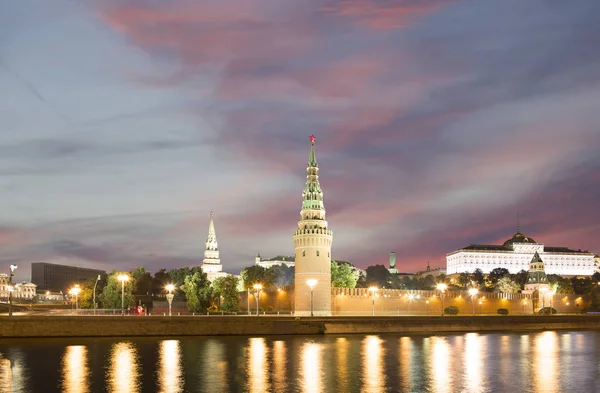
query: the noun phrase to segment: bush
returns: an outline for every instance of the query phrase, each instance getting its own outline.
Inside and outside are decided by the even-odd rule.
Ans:
[[[508,315],[509,313],[508,309],[502,308],[498,309],[497,310],[497,314],[502,315]]]
[[[454,306],[449,306],[444,309],[444,314],[451,315],[456,315],[460,312],[459,311],[458,307]]]
[[[549,307],[543,307],[545,308],[541,308],[538,312],[540,315],[544,315],[557,314],[557,310],[553,308]]]

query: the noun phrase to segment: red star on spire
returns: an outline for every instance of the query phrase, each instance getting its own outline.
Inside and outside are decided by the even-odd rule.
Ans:
[[[311,143],[314,144],[316,139],[317,138],[313,135],[311,135],[310,138]]]

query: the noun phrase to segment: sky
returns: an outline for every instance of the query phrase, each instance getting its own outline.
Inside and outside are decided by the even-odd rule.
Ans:
[[[600,249],[600,25],[598,0],[561,1],[541,0],[98,0],[22,0],[0,2],[0,271],[7,272],[9,264],[17,263],[16,280],[30,278],[30,262],[42,261],[113,270],[144,266],[151,271],[201,264],[212,209],[225,272],[236,273],[253,263],[258,250],[263,257],[294,254],[292,236],[299,218],[311,136],[316,135],[316,150],[328,222],[334,233],[332,257],[362,266],[387,263],[389,251],[396,251],[399,271],[421,271],[427,265],[445,267],[445,254],[470,244],[498,244],[516,232],[518,215],[522,232],[543,244],[595,251]]]

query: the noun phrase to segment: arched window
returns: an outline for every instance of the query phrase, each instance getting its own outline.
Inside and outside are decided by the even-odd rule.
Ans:
[[[320,256],[319,250],[317,250],[316,253],[317,257]]]
[[[302,252],[302,256],[305,257],[306,255],[306,250],[303,250]]]

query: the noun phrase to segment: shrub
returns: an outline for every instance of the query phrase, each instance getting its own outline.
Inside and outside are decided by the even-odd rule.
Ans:
[[[553,308],[549,307],[543,307],[545,308],[541,308],[538,312],[540,315],[544,315],[557,314],[557,310]]]
[[[502,308],[498,309],[497,310],[497,314],[502,315],[508,315],[509,313],[508,309]]]
[[[449,306],[444,309],[444,314],[451,315],[456,315],[460,312],[459,311],[458,307],[454,306]]]

